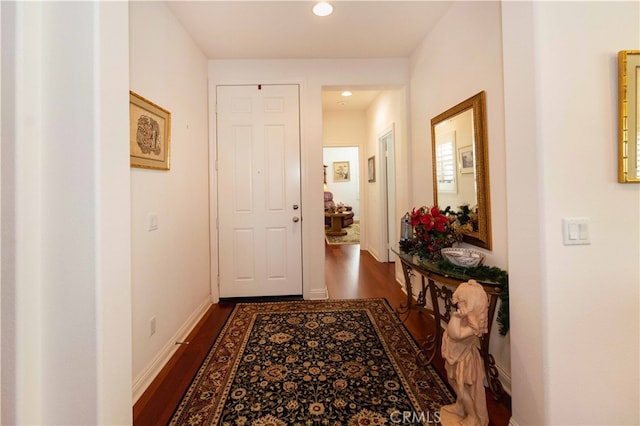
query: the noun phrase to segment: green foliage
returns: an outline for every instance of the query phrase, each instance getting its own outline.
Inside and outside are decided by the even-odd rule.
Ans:
[[[472,209],[470,206],[465,204],[466,205],[460,205],[457,211],[451,208],[451,206],[447,206],[443,213],[449,216],[455,217],[457,226],[463,230],[469,232],[478,232],[478,218],[477,207]]]
[[[498,312],[497,319],[499,327],[499,334],[506,335],[510,327],[509,316],[509,300],[508,277],[508,272],[497,267],[482,265],[475,267],[464,268],[455,265],[446,260],[442,260],[437,263],[439,268],[443,272],[447,272],[461,274],[480,281],[491,281],[499,284],[501,288],[499,297],[501,302]]]

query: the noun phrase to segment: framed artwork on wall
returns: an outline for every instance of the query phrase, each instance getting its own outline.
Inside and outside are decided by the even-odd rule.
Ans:
[[[343,161],[339,162],[333,162],[333,178],[334,182],[346,182],[350,181],[350,165],[348,161]]]
[[[165,170],[169,170],[171,120],[171,113],[163,108],[135,93],[130,90],[130,163],[131,167]]]

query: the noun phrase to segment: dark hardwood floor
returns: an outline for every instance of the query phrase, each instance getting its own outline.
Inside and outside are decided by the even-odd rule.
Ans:
[[[171,416],[233,308],[233,303],[220,303],[211,307],[187,339],[191,344],[182,346],[133,407],[133,420],[135,426],[167,424]],[[368,252],[360,251],[360,245],[326,245],[326,282],[330,298],[335,299],[370,298],[386,298],[394,308],[400,305],[406,298],[395,279],[395,264],[377,262]],[[508,425],[511,414],[510,399],[507,395],[495,402],[491,391],[487,389],[487,402],[491,426],[501,426]],[[404,324],[418,342],[423,341],[435,326],[431,317],[414,311]],[[442,377],[446,377],[441,359],[436,359],[433,364]]]

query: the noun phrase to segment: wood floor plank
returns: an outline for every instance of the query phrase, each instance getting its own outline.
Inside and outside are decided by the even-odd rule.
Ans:
[[[167,424],[191,381],[207,354],[213,342],[223,327],[233,308],[233,303],[212,305],[187,340],[191,343],[181,347],[133,407],[134,425],[139,426]],[[360,245],[325,245],[325,280],[330,298],[335,299],[370,298],[386,298],[394,309],[405,301],[406,297],[395,278],[395,267],[393,263],[379,263],[368,252],[360,251]],[[511,415],[510,400],[507,395],[499,401],[494,400],[488,390],[487,401],[491,426],[507,426]],[[431,317],[414,311],[405,322],[407,328],[417,342],[423,341],[433,330],[434,323]],[[442,359],[436,359],[433,364],[443,378],[445,377]]]

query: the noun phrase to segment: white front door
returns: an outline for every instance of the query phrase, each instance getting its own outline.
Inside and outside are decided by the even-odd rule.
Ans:
[[[246,297],[302,294],[302,264],[300,166],[299,85],[252,85],[248,86],[217,86],[217,155],[219,262],[219,281],[220,297]]]

